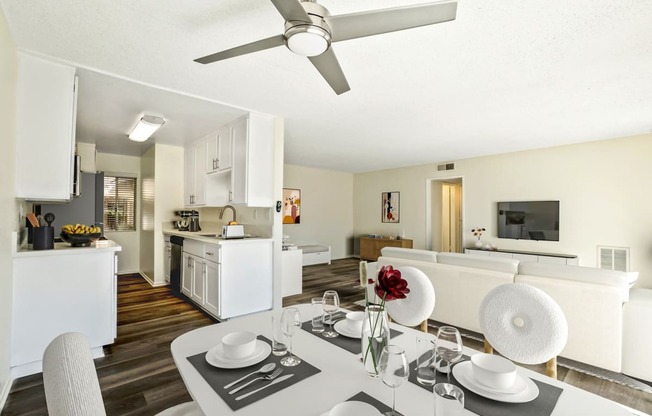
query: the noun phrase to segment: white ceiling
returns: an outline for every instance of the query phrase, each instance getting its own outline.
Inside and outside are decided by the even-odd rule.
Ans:
[[[97,143],[100,151],[130,154],[143,152],[123,137],[142,113],[149,112],[169,120],[156,136],[156,142],[184,144],[247,110],[282,116],[286,127],[285,163],[354,172],[460,159],[475,156],[652,132],[652,0],[460,0],[456,21],[404,31],[337,43],[333,46],[352,90],[337,97],[308,60],[281,47],[204,66],[193,62],[196,57],[282,33],[284,22],[269,0],[115,0],[0,0],[17,47],[67,61],[85,69],[80,70],[78,140]],[[333,15],[417,3],[425,0],[321,0]],[[87,69],[124,78],[113,78]],[[137,85],[124,79],[148,84]]]

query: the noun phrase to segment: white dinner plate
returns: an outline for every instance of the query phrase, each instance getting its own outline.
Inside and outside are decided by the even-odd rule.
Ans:
[[[476,381],[473,375],[472,368],[472,364],[469,360],[458,364],[453,367],[453,374],[458,382],[463,386],[473,392],[479,395],[489,399],[501,402],[514,403],[524,403],[534,400],[539,394],[539,390],[536,384],[528,377],[524,376],[517,372],[516,377],[521,380],[514,383],[525,383],[525,389],[517,393],[500,393],[485,386]]]
[[[351,338],[361,339],[361,332],[358,333],[358,332],[351,329],[347,324],[346,320],[342,320],[337,322],[334,324],[334,330],[341,335]]]
[[[358,401],[348,401],[337,404],[331,410],[322,414],[321,416],[381,416],[380,412],[373,406],[367,403]]]
[[[206,361],[211,365],[215,367],[231,369],[247,367],[258,363],[262,361],[270,355],[271,351],[271,346],[266,342],[261,340],[257,340],[254,352],[249,356],[239,359],[234,359],[224,356],[222,343],[217,344],[206,353]]]

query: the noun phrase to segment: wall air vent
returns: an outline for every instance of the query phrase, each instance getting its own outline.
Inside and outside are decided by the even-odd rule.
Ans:
[[[629,257],[630,249],[625,247],[618,247],[598,246],[598,252],[597,259],[598,267],[602,269],[621,271],[625,272],[629,271]]]
[[[440,164],[437,166],[437,170],[439,171],[443,171],[454,170],[455,166],[454,162],[449,163]]]

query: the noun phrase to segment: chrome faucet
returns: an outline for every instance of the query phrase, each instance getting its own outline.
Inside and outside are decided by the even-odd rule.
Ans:
[[[231,205],[225,205],[220,212],[219,216],[219,220],[223,218],[224,211],[228,208],[229,208],[232,210],[233,214],[233,222],[236,222],[236,208]]]

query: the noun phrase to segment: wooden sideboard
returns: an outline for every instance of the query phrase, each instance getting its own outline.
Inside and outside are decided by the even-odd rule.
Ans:
[[[375,261],[380,257],[382,248],[386,247],[413,248],[413,241],[409,239],[400,239],[378,238],[360,237],[360,257],[362,260]]]

